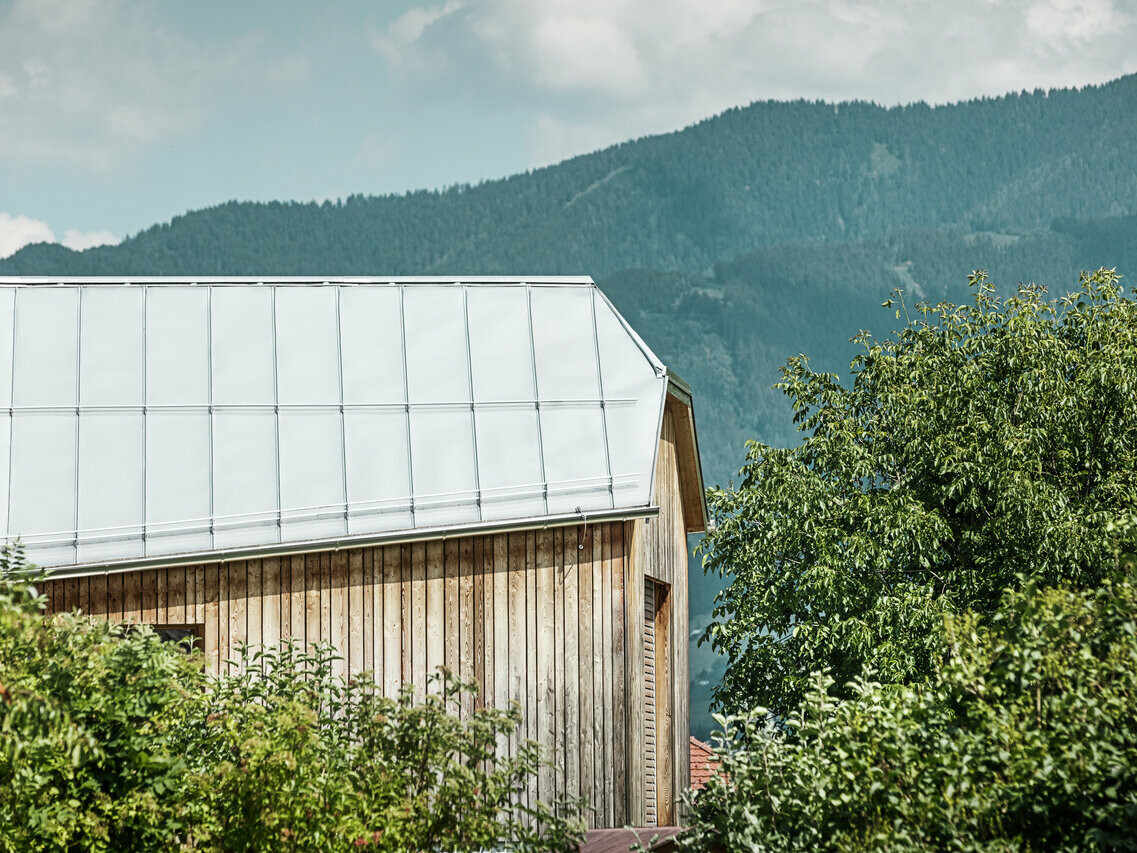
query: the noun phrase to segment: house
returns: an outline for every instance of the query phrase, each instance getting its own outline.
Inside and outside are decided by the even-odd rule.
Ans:
[[[0,283],[0,454],[8,488],[0,488],[6,541],[22,540],[32,561],[50,570],[46,588],[51,608],[196,634],[214,673],[227,670],[239,644],[271,643],[285,637],[333,644],[342,656],[341,673],[368,671],[391,694],[406,682],[424,690],[428,674],[443,665],[480,685],[479,703],[520,702],[526,718],[519,737],[537,739],[556,757],[529,794],[544,799],[578,793],[593,805],[595,827],[674,823],[676,797],[688,781],[687,534],[704,530],[705,510],[690,390],[662,365],[589,278],[65,279],[4,278]]]

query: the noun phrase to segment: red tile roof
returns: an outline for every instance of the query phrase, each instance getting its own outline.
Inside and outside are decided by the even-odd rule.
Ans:
[[[690,783],[693,790],[701,790],[712,777],[721,773],[721,763],[715,757],[713,750],[708,745],[692,736],[690,740]]]

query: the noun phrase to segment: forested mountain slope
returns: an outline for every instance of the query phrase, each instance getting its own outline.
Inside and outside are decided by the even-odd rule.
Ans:
[[[852,352],[848,339],[861,327],[888,334],[891,317],[879,304],[894,287],[904,287],[910,299],[965,298],[966,274],[983,266],[1004,286],[1031,279],[1061,290],[1075,281],[1079,269],[1109,266],[1137,275],[1137,75],[1078,90],[1024,93],[939,107],[918,104],[888,109],[865,103],[763,102],[732,110],[675,133],[636,140],[535,171],[472,186],[324,203],[225,203],[156,225],[114,246],[74,252],[55,245],[33,245],[0,262],[0,273],[36,275],[100,274],[592,274],[663,360],[693,384],[708,481],[725,481],[738,467],[748,437],[778,444],[794,440],[789,412],[771,388],[787,355],[807,351],[825,370],[843,370]],[[692,571],[692,607],[706,611],[715,586]]]

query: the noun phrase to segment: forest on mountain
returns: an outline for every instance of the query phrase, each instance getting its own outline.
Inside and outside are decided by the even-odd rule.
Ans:
[[[591,274],[662,360],[694,387],[705,473],[709,483],[724,482],[737,472],[749,437],[777,445],[794,440],[790,409],[771,387],[787,357],[806,351],[816,368],[844,373],[854,352],[849,340],[860,328],[887,336],[895,319],[879,305],[897,287],[908,301],[965,300],[968,272],[983,267],[1004,291],[1021,281],[1037,281],[1064,293],[1083,269],[1137,270],[1137,75],[1099,86],[1012,94],[935,107],[920,103],[887,108],[867,103],[756,102],[672,133],[631,141],[552,166],[472,186],[316,203],[234,201],[186,214],[110,246],[78,252],[46,243],[27,247],[0,262],[0,275],[176,275]],[[717,585],[695,568],[692,572],[692,625],[708,612]],[[704,705],[709,672],[698,672],[706,653],[692,659],[694,709]]]

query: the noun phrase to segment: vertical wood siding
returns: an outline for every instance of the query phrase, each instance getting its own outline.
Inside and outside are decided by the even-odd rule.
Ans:
[[[633,570],[625,548],[627,523],[618,522],[426,542],[138,571],[46,581],[49,611],[75,610],[116,621],[152,624],[203,623],[207,664],[213,672],[227,671],[241,643],[273,643],[288,636],[309,645],[330,641],[344,657],[339,672],[371,671],[387,696],[409,680],[422,693],[428,675],[441,665],[479,684],[478,697],[464,696],[458,704],[468,712],[476,703],[503,706],[514,700],[522,706],[523,720],[518,734],[500,745],[504,752],[526,738],[540,742],[555,763],[543,770],[529,796],[550,800],[565,794],[581,795],[592,805],[591,826],[620,826],[642,806],[642,776],[637,795],[628,790],[627,745],[643,735],[642,718],[630,713],[629,687],[639,686],[642,706],[642,640],[627,630],[632,622],[624,608],[642,611],[642,579],[637,600],[625,591]],[[629,664],[627,652],[640,649],[640,664]]]
[[[689,756],[688,577],[687,547],[680,477],[676,409],[670,401],[664,413],[657,463],[654,499],[660,510],[658,518],[629,522],[633,575],[654,580],[667,590],[656,621],[655,638],[656,658],[654,672],[659,689],[656,693],[657,737],[655,752],[657,774],[656,815],[660,825],[674,824],[682,819],[675,800],[689,784]],[[642,740],[644,727],[628,730],[641,738],[637,749],[628,749],[628,772],[636,778],[647,778],[646,755]],[[627,615],[636,621],[628,627],[628,636],[639,637],[644,633],[643,583]],[[649,815],[647,799],[638,802],[628,822],[646,824]],[[631,696],[642,716],[643,690],[633,691]],[[644,673],[642,660],[637,671]]]

